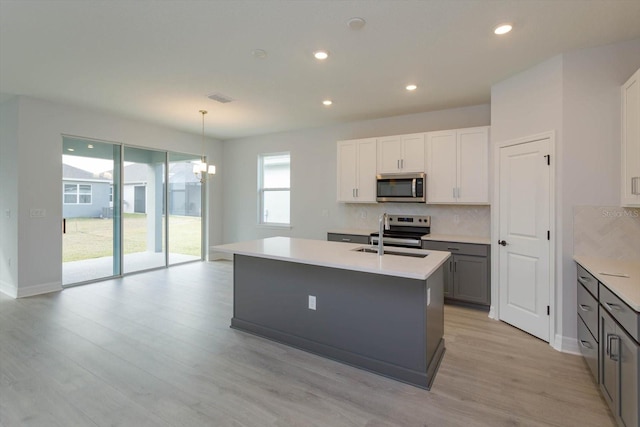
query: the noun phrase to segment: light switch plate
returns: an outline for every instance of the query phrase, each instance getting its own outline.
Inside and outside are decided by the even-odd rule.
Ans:
[[[308,298],[308,308],[312,310],[316,310],[316,296],[309,295]]]

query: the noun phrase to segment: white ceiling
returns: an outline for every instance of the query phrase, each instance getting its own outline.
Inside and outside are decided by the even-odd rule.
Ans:
[[[92,108],[195,133],[201,132],[200,109],[207,109],[206,134],[224,139],[359,120],[488,103],[491,85],[559,53],[640,37],[640,0],[544,0],[310,1],[59,1],[0,1],[0,93],[19,94]],[[491,30],[504,21],[514,24],[512,33],[498,38]],[[345,24],[350,17],[363,17],[367,26],[356,32]],[[205,97],[217,91],[235,100],[224,105]],[[312,52],[322,47],[332,53],[323,64],[312,57]],[[268,53],[266,59],[255,59],[250,52],[262,48]],[[419,89],[411,94],[403,89],[408,82],[417,84]],[[331,98],[335,104],[328,108],[320,104],[324,98]]]

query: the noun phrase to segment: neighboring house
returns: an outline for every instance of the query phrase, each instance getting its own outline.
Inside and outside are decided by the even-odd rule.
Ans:
[[[85,217],[112,217],[113,197],[111,181],[111,172],[96,174],[69,165],[63,164],[63,214],[64,218]],[[201,184],[193,172],[191,163],[179,162],[170,164],[169,177],[169,215],[201,216]],[[145,164],[136,163],[124,166],[123,203],[123,213],[147,213],[147,193],[150,180],[149,174],[150,168]]]
[[[97,218],[109,215],[112,204],[112,191],[111,180],[106,173],[96,174],[63,163],[63,217],[67,218],[86,217],[90,217]]]

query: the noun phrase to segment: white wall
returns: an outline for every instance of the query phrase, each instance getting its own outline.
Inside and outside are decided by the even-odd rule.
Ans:
[[[128,144],[143,147],[171,150],[199,155],[201,148],[201,136],[177,131],[90,110],[43,101],[21,96],[18,100],[19,108],[18,154],[7,160],[17,165],[18,185],[18,270],[13,285],[17,291],[17,296],[23,296],[60,289],[62,270],[61,264],[62,254],[61,218],[62,213],[61,174],[62,134],[66,134]],[[222,234],[221,212],[222,188],[222,177],[218,174],[208,190],[210,214],[208,236],[209,242],[220,242]],[[207,156],[220,165],[219,171],[223,172],[224,168],[219,161],[222,157],[222,142],[208,139]],[[45,218],[30,218],[29,213],[32,208],[46,209]]]
[[[331,229],[347,227],[366,227],[377,223],[378,212],[382,210],[403,212],[409,209],[414,213],[419,208],[414,205],[386,204],[382,206],[373,204],[363,205],[340,204],[336,202],[336,141],[341,140],[487,125],[490,121],[490,107],[486,105],[355,122],[339,125],[225,141],[224,150],[225,179],[224,210],[224,242],[232,242],[267,237],[278,235],[319,239],[326,239],[326,232]],[[258,226],[257,169],[257,158],[260,153],[291,151],[291,229]],[[487,219],[474,221],[484,225],[483,233],[488,236],[488,207],[478,208],[478,217]],[[444,211],[446,207],[433,207],[427,212],[427,206],[421,205],[426,213]],[[365,212],[366,218],[361,218],[361,212]]]
[[[492,86],[492,144],[555,130],[556,144],[556,160],[554,165],[556,176],[556,260],[556,347],[562,349],[565,345],[570,347],[576,336],[576,272],[573,260],[573,208],[577,205],[619,205],[620,131],[620,86],[640,65],[640,40],[636,39],[625,43],[575,51],[552,58],[526,71]]]
[[[18,205],[18,194],[17,165],[14,160],[17,156],[18,148],[18,97],[8,98],[0,104],[0,291],[10,295],[16,295],[18,255],[18,235],[17,231]]]

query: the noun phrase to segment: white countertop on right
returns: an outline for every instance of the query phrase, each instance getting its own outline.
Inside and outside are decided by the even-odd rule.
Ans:
[[[490,237],[467,236],[457,235],[435,234],[430,234],[428,235],[422,236],[422,240],[438,241],[453,242],[490,245],[491,241]]]
[[[599,281],[637,312],[640,312],[640,261],[625,261],[605,258],[578,256],[574,256],[574,260],[588,271]],[[629,277],[620,277],[620,275],[624,275]]]

